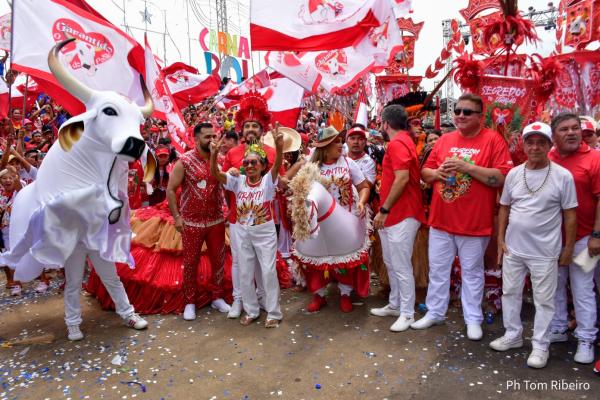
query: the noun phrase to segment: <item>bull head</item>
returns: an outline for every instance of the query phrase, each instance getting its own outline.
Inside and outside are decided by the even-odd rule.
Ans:
[[[153,108],[152,99],[142,77],[140,78],[145,104],[141,107],[133,105],[123,97],[114,92],[108,91],[95,91],[76,79],[59,60],[59,54],[62,48],[76,39],[72,38],[57,43],[50,51],[48,55],[48,64],[51,71],[57,80],[68,92],[86,105],[86,112],[68,120],[59,128],[59,143],[62,149],[67,152],[79,141],[84,131],[84,125],[90,124],[91,128],[98,137],[94,137],[95,141],[99,142],[109,151],[120,157],[130,161],[140,158],[143,154],[144,150],[148,150],[139,132],[139,125],[152,114]],[[154,169],[155,162],[152,156],[148,156],[146,164],[146,176],[150,176],[150,171]],[[132,105],[137,111],[132,112]]]

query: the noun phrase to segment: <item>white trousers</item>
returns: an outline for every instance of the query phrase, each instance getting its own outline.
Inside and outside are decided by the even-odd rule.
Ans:
[[[429,237],[429,285],[426,299],[427,315],[435,319],[444,319],[448,308],[450,296],[449,292],[450,284],[451,267],[457,252],[460,261],[462,282],[461,289],[461,299],[464,319],[466,324],[479,324],[483,321],[482,304],[484,284],[484,254],[490,237],[476,237],[455,235],[431,227]]]
[[[117,274],[115,264],[102,259],[97,251],[89,252],[83,245],[78,244],[71,255],[66,261],[64,266],[65,276],[64,302],[65,304],[65,321],[67,325],[80,325],[82,321],[81,312],[80,297],[86,260],[88,256],[93,264],[94,269],[114,302],[116,311],[121,318],[125,319],[134,312],[134,308],[130,303],[128,297],[121,281]]]
[[[247,315],[253,318],[258,317],[260,310],[257,294],[254,284],[256,265],[258,264],[261,274],[262,284],[265,294],[265,307],[268,314],[267,318],[281,320],[282,316],[279,300],[280,291],[276,268],[277,237],[274,223],[272,221],[256,226],[248,226],[239,224],[237,228],[237,235],[240,240],[238,260],[239,268],[240,285],[243,307]]]
[[[503,257],[502,274],[503,286],[502,307],[503,321],[507,336],[513,338],[521,337],[523,330],[520,314],[521,313],[523,289],[526,275],[529,271],[532,284],[535,309],[535,315],[532,340],[532,348],[547,351],[550,343],[549,338],[550,326],[555,310],[554,298],[556,291],[558,271],[558,265],[557,260],[533,260],[512,254],[504,255]]]
[[[407,317],[413,317],[414,313],[415,297],[415,285],[413,273],[412,256],[414,243],[418,230],[420,226],[420,222],[413,218],[407,218],[399,223],[379,230],[380,237],[384,262],[387,268],[390,286],[389,305],[395,309],[400,309],[400,314]]]
[[[570,279],[570,284],[576,317],[577,326],[574,332],[575,337],[579,340],[588,341],[595,341],[598,329],[595,327],[597,315],[596,308],[596,302],[594,288],[594,269],[586,274],[578,265],[572,264],[567,267],[559,267],[557,289],[555,299],[555,306],[556,310],[552,324],[552,330],[562,332],[567,330],[568,326],[568,316],[567,279]],[[575,243],[574,255],[578,254],[586,248],[590,236],[586,236]]]
[[[240,250],[239,249],[241,242],[240,238],[238,238],[239,224],[229,224],[230,243],[230,247],[232,258],[232,284],[233,288],[232,293],[234,300],[241,301],[242,297],[240,286],[240,280],[239,263],[238,259]],[[256,289],[258,298],[263,298],[265,293],[262,282],[261,270],[257,263],[255,270],[255,275]]]

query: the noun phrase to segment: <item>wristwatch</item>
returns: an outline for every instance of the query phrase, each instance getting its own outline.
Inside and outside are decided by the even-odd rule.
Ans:
[[[593,238],[600,238],[600,231],[592,231],[591,236]]]
[[[382,214],[389,214],[390,210],[384,207],[380,207],[379,213],[380,212]]]

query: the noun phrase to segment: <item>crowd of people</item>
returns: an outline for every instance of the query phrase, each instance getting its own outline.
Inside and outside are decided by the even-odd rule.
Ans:
[[[165,122],[149,118],[140,128],[142,136],[154,153],[158,165],[151,183],[144,183],[141,162],[130,163],[128,191],[134,237],[136,270],[117,267],[134,309],[143,312],[182,312],[185,320],[195,320],[197,307],[209,305],[248,326],[266,310],[265,328],[276,328],[284,317],[279,302],[280,288],[290,286],[313,293],[305,309],[315,313],[327,304],[328,285],[336,281],[340,294],[339,307],[342,312],[353,311],[353,296],[368,297],[372,272],[378,275],[389,301],[385,306],[369,310],[374,317],[395,317],[390,330],[424,329],[444,323],[452,298],[460,298],[468,339],[482,340],[484,313],[501,309],[505,334],[489,344],[497,352],[523,346],[520,314],[524,285],[531,286],[535,308],[534,331],[528,365],[536,369],[546,366],[551,343],[565,341],[573,318],[578,345],[575,362],[593,363],[597,326],[595,290],[600,286],[600,269],[583,268],[572,260],[584,251],[591,257],[600,255],[600,158],[597,123],[591,118],[563,112],[547,123],[536,122],[525,127],[514,147],[499,133],[484,127],[484,105],[479,95],[461,95],[453,111],[455,125],[436,130],[424,127],[421,113],[410,114],[400,104],[390,104],[366,126],[356,122],[338,130],[329,124],[327,112],[302,110],[295,130],[272,121],[265,100],[254,91],[242,98],[237,111],[189,106],[183,113],[196,146],[181,155],[173,148]],[[17,108],[0,124],[0,202],[3,248],[8,249],[10,210],[19,190],[36,179],[37,170],[57,138],[58,127],[69,116],[51,99],[45,96],[25,115]],[[326,228],[324,222],[338,206],[365,226],[351,255],[328,248],[329,253],[308,257],[297,244]],[[334,201],[329,210],[303,213],[300,181],[310,176],[311,166]],[[139,288],[155,280],[162,280],[171,292],[148,306],[148,295]],[[426,290],[424,317],[415,320],[417,289]],[[87,288],[106,306],[114,306],[95,280]],[[11,295],[20,296],[22,284],[13,280],[11,269],[4,267]],[[39,292],[47,290],[50,278],[43,272],[34,289]],[[169,268],[150,255],[161,252],[174,260]],[[148,221],[159,215],[160,225],[149,226]],[[163,268],[162,279],[149,271]],[[83,339],[81,333],[70,338]],[[162,290],[156,286],[153,296]]]

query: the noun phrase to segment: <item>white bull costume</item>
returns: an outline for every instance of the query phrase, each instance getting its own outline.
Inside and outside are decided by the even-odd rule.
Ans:
[[[328,277],[330,273],[341,273],[354,268],[360,268],[366,271],[366,266],[369,257],[371,224],[369,212],[364,218],[360,218],[336,202],[325,186],[329,183],[321,176],[319,168],[315,163],[306,164],[289,184],[294,194],[291,205],[294,243],[293,256],[305,269],[319,270]],[[368,293],[368,275],[365,287]],[[364,293],[364,289],[354,288]]]
[[[73,294],[65,289],[65,303],[67,325],[80,325],[79,293],[85,260],[88,256],[99,274],[109,278],[104,283],[116,304],[117,312],[124,318],[133,311],[115,271],[114,262],[132,263],[130,252],[131,235],[127,191],[128,162],[142,158],[146,171],[145,179],[151,179],[156,163],[153,156],[141,157],[149,151],[139,132],[139,126],[153,111],[152,101],[143,82],[145,105],[141,108],[117,93],[108,91],[93,91],[73,78],[59,60],[60,50],[74,38],[57,44],[48,54],[48,64],[53,74],[66,90],[85,104],[87,111],[66,121],[59,129],[59,145],[52,146],[39,169],[36,180],[17,194],[10,220],[9,237],[9,251],[0,255],[0,264],[15,268],[15,279],[29,281],[39,276],[44,267],[64,267],[68,287],[75,281],[80,281]],[[114,293],[125,298],[115,300]]]

